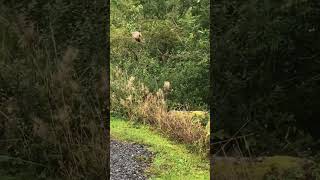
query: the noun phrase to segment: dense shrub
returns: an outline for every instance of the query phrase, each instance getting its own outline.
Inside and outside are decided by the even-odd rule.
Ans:
[[[164,2],[155,2],[139,0],[125,0],[123,1],[111,1],[111,64],[126,70],[128,74],[137,78],[153,91],[157,91],[165,81],[170,81],[174,88],[168,97],[167,102],[170,108],[184,108],[200,110],[208,108],[207,104],[209,89],[209,52],[208,7],[209,1],[182,1],[172,0]],[[129,32],[136,31],[141,31],[144,41],[143,43],[136,43],[131,40]]]
[[[111,111],[113,115],[124,116],[130,120],[136,122],[144,123],[150,125],[159,131],[177,141],[190,145],[191,149],[205,154],[208,153],[210,124],[208,120],[208,113],[196,113],[191,114],[183,113],[178,113],[173,111],[169,111],[166,101],[166,97],[170,90],[170,82],[165,82],[162,88],[155,92],[150,91],[145,85],[133,76],[128,76],[127,72],[117,67],[111,68],[111,69]]]

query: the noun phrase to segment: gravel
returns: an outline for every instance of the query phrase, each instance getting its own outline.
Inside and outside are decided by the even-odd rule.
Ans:
[[[139,144],[135,144],[111,140],[110,147],[110,180],[146,180],[147,176],[144,174],[144,170],[148,167],[151,161],[153,155],[152,152],[148,151],[144,145]]]

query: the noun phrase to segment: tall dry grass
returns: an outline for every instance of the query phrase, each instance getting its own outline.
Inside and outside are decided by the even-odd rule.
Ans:
[[[102,92],[106,92],[105,73],[102,66],[95,70],[101,72],[101,78],[90,84],[83,82],[93,80],[91,76],[85,77],[80,75],[87,69],[78,69],[74,66],[81,64],[81,52],[73,47],[69,47],[60,52],[55,50],[56,45],[53,33],[50,40],[45,39],[36,29],[33,21],[22,15],[17,16],[4,13],[0,13],[0,91],[0,125],[0,154],[9,157],[9,161],[1,161],[0,165],[9,169],[16,169],[16,159],[22,160],[23,166],[33,169],[40,177],[54,177],[66,179],[106,179],[108,167],[108,135],[104,126],[100,123],[104,121],[104,111],[101,104],[104,97]],[[100,89],[96,92],[89,89]],[[81,66],[86,67],[86,63]]]
[[[208,122],[204,125],[199,121],[195,121],[192,116],[179,116],[168,109],[166,102],[166,96],[171,90],[170,84],[167,80],[162,87],[155,92],[151,92],[145,85],[134,77],[130,76],[123,70],[118,67],[111,67],[111,109],[112,113],[125,116],[130,120],[148,124],[155,128],[159,131],[177,141],[185,143],[189,145],[196,150],[204,153],[208,153],[210,134],[210,123]]]

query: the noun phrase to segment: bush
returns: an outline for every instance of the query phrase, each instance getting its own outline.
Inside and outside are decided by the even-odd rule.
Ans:
[[[167,98],[167,103],[170,108],[182,108],[192,110],[200,110],[207,109],[209,89],[209,25],[204,23],[207,11],[201,10],[204,6],[206,9],[209,1],[189,2],[172,1],[162,2],[157,2],[134,0],[126,0],[121,2],[111,1],[111,64],[126,70],[129,75],[137,78],[153,91],[157,91],[165,81],[170,81],[175,88]],[[143,43],[136,43],[131,40],[130,31],[141,31],[144,41]],[[152,12],[148,11],[152,9]]]
[[[166,101],[166,96],[170,90],[170,83],[166,82],[163,87],[154,92],[150,91],[144,84],[131,75],[130,78],[126,72],[117,67],[111,68],[111,111],[113,115],[124,116],[128,118],[129,120],[148,124],[154,127],[164,134],[177,141],[191,145],[194,150],[203,152],[204,153],[208,153],[209,134],[210,124],[207,118],[206,123],[203,122],[193,116],[188,115],[177,115],[177,113],[169,111]]]

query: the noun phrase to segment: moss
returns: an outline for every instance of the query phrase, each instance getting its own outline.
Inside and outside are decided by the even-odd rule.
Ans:
[[[294,157],[286,156],[272,156],[263,158],[260,162],[248,161],[243,161],[230,158],[222,158],[215,161],[214,168],[214,172],[216,179],[247,179],[262,180],[267,179],[270,177],[280,178],[284,179],[289,177],[298,178],[302,178],[305,174],[303,167],[308,161],[304,159]]]

